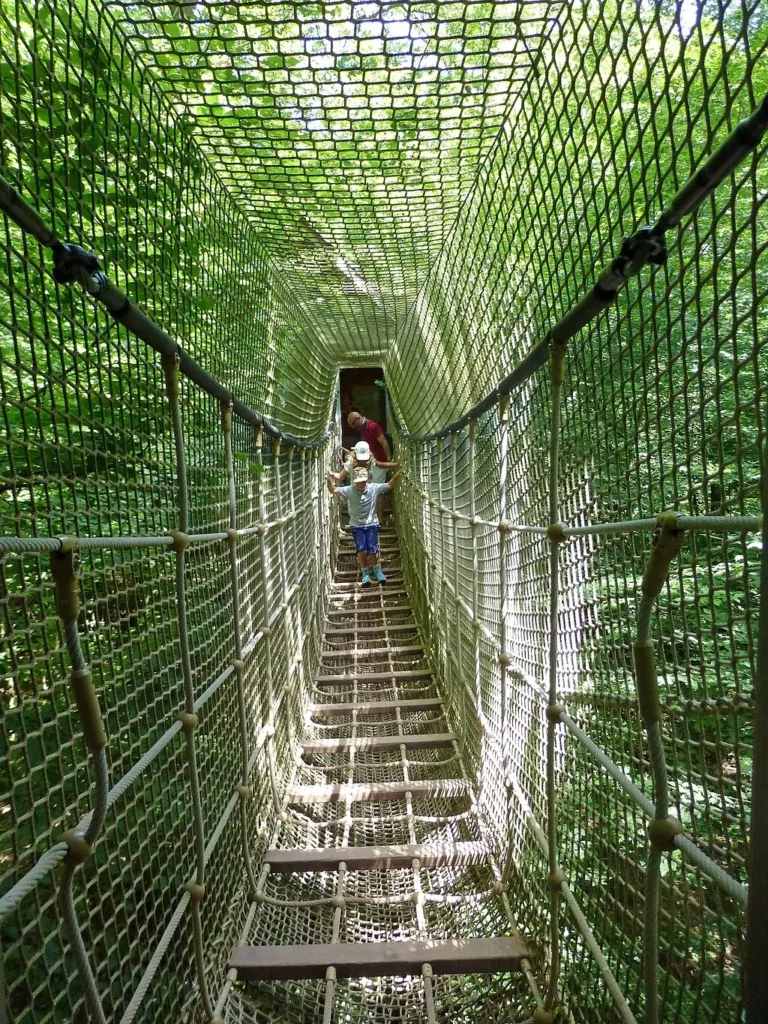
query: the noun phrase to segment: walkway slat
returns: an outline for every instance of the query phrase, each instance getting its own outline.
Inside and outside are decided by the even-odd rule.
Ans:
[[[363,702],[353,703],[323,704],[314,704],[309,707],[309,714],[320,717],[343,715],[350,715],[356,712],[360,714],[376,714],[395,710],[399,707],[404,711],[409,712],[439,709],[444,703],[442,698],[425,698],[423,699],[413,699]]]
[[[379,751],[396,750],[403,746],[408,749],[423,749],[440,746],[450,745],[457,737],[451,733],[441,733],[437,734],[422,734],[349,737],[337,737],[317,739],[308,739],[300,741],[300,745],[305,755],[309,755],[350,751]]]
[[[228,966],[237,970],[239,979],[249,981],[324,978],[329,967],[334,967],[338,978],[363,977],[383,977],[421,974],[422,964],[430,963],[433,974],[472,974],[516,971],[520,969],[522,959],[531,955],[520,937],[493,937],[495,938],[325,944],[307,945],[250,946],[235,948]]]
[[[442,797],[453,798],[469,794],[472,786],[468,780],[456,778],[402,782],[380,782],[352,784],[318,785],[292,785],[288,787],[287,794],[288,802],[293,804],[334,803],[348,800],[352,802],[389,801],[405,800],[406,795],[409,791],[414,798],[425,797]]]
[[[273,849],[266,852],[263,863],[270,865],[271,871],[280,873],[334,871],[344,862],[348,871],[363,870],[391,870],[411,867],[414,859],[418,859],[422,868],[431,868],[443,866],[469,866],[482,863],[489,857],[491,851],[486,843],[479,841],[468,841],[452,843],[409,844],[389,846],[343,847],[304,849]]]
[[[356,673],[350,674],[328,675],[317,676],[315,682],[320,683],[351,683],[355,680],[367,682],[372,681],[430,678],[433,674],[432,669],[421,669],[417,670],[394,670],[390,672]]]

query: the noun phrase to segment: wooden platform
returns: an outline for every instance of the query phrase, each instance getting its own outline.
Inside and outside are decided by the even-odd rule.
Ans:
[[[420,734],[354,737],[339,737],[301,740],[300,745],[305,755],[311,755],[327,753],[337,753],[351,751],[383,751],[396,750],[403,746],[409,749],[423,749],[448,745],[458,738],[453,733],[444,733],[428,734]]]
[[[418,859],[422,868],[431,868],[445,866],[470,866],[484,862],[491,852],[486,843],[478,841],[468,842],[419,844],[384,846],[299,849],[275,849],[266,851],[264,863],[270,865],[272,872],[282,873],[335,871],[343,861],[348,871],[375,870],[391,870],[411,867],[414,859]]]
[[[432,669],[419,669],[415,670],[394,670],[390,672],[361,672],[356,674],[324,675],[317,676],[315,682],[320,683],[337,683],[342,684],[351,683],[356,680],[364,682],[371,681],[429,678],[433,675]]]
[[[412,699],[362,702],[357,703],[317,704],[311,705],[308,710],[310,714],[319,717],[331,717],[339,715],[351,715],[355,713],[366,715],[394,711],[398,708],[405,712],[423,711],[440,709],[444,703],[442,698],[425,698],[423,699]]]
[[[429,963],[434,974],[473,974],[518,971],[522,960],[530,954],[520,937],[496,937],[492,938],[413,941],[271,946],[250,946],[234,948],[228,967],[237,969],[239,979],[247,981],[324,978],[328,967],[334,966],[338,978],[419,975],[423,964]]]
[[[468,794],[471,790],[471,785],[468,780],[457,778],[403,782],[379,782],[367,784],[303,785],[292,785],[288,787],[286,795],[289,803],[296,804],[352,802],[389,801],[404,800],[409,791],[414,798],[427,797],[456,797]]]

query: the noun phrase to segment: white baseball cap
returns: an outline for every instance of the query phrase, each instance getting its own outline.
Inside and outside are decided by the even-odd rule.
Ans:
[[[362,441],[355,444],[354,449],[355,458],[359,461],[365,462],[369,460],[371,456],[370,446],[369,446],[368,442]]]
[[[356,483],[363,482],[367,482],[369,477],[368,470],[363,467],[358,467],[354,469],[353,476],[353,482]]]

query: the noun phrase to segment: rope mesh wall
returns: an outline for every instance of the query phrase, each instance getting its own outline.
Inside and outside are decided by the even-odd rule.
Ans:
[[[666,265],[641,269],[610,308],[568,344],[563,388],[544,364],[444,437],[436,433],[490,393],[590,289],[625,237],[655,218],[678,189],[768,91],[768,12],[762,2],[682,3],[133,3],[126,0],[0,0],[0,173],[63,239],[95,249],[111,279],[237,399],[299,438],[318,439],[329,420],[338,365],[382,364],[402,430],[397,520],[408,587],[469,773],[480,782],[480,814],[494,836],[514,916],[531,945],[548,1006],[563,1005],[574,1021],[741,1021],[759,563],[760,484],[766,408],[764,145],[742,160],[666,242]],[[174,398],[176,371],[77,289],[54,284],[47,249],[3,217],[0,265],[0,359],[5,436],[0,455],[1,652],[0,883],[4,997],[14,1022],[214,1020],[230,951],[251,929],[253,883],[293,764],[297,727],[318,656],[333,529],[321,487],[331,452],[264,437],[188,379]],[[236,985],[225,1013],[230,1020],[306,1021],[323,1012],[314,985],[265,986],[256,999]],[[523,981],[489,982],[481,977],[435,979],[437,1002],[457,1022],[497,997],[499,1019],[521,1014]],[[362,1020],[373,1004],[392,1021],[429,1019],[404,988],[390,997],[378,983],[344,988],[345,1013]],[[274,942],[326,939],[334,917],[327,906],[274,914]],[[109,744],[89,744],[67,679],[90,669]],[[48,557],[74,564],[63,536],[80,538],[79,615],[63,616]],[[496,930],[491,911],[463,918],[446,905],[430,910],[433,935]],[[666,765],[670,812],[685,829],[664,851],[647,840],[648,819],[658,817]],[[635,670],[653,640],[661,724],[638,711],[649,676]],[[667,545],[675,551],[656,600],[642,596],[642,576]],[[80,822],[93,851],[80,867],[61,836]],[[365,938],[375,915],[348,910],[347,933]],[[396,932],[399,908],[376,911]],[[305,903],[313,890],[287,891]]]

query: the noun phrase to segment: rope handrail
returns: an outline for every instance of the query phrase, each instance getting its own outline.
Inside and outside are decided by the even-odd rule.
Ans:
[[[474,527],[483,527],[505,533],[526,533],[546,538],[555,527],[564,539],[593,535],[617,535],[641,532],[652,532],[659,528],[660,516],[674,515],[680,530],[707,530],[715,532],[757,533],[763,529],[763,516],[727,515],[687,515],[673,510],[665,510],[653,516],[637,519],[579,525],[569,525],[565,523],[558,523],[553,526],[515,523],[505,519],[491,520],[476,515],[464,513],[438,502],[427,492],[417,486],[407,465],[402,471],[402,478],[408,481],[413,490],[432,508],[442,514]]]
[[[667,205],[652,226],[637,229],[634,234],[624,239],[619,255],[597,274],[596,282],[588,294],[576,302],[548,331],[542,341],[535,345],[513,370],[496,385],[487,395],[454,421],[436,430],[411,434],[401,422],[395,403],[391,403],[391,409],[399,434],[415,442],[435,441],[459,432],[488,412],[503,398],[518,389],[546,363],[553,345],[563,345],[616,301],[621,290],[645,265],[660,266],[666,261],[665,233],[679,225],[683,217],[690,215],[743,160],[756,149],[768,129],[768,93],[749,116],[742,120],[717,148],[689,178]]]
[[[111,537],[80,536],[73,534],[56,537],[0,537],[0,557],[7,554],[39,554],[60,551],[67,546],[72,546],[82,551],[95,550],[117,550],[128,548],[172,547],[178,542],[179,530],[165,535],[123,535]],[[190,546],[223,543],[230,544],[239,538],[261,534],[294,521],[311,508],[317,497],[313,495],[308,501],[287,515],[261,522],[257,522],[250,526],[213,533],[183,533],[183,538]]]
[[[146,343],[164,358],[177,359],[180,372],[201,390],[233,410],[242,421],[295,448],[316,449],[324,446],[332,434],[335,420],[335,393],[331,395],[328,424],[323,434],[315,439],[303,439],[281,430],[264,415],[253,410],[194,360],[181,345],[159,327],[142,309],[115,286],[101,270],[96,257],[79,246],[61,242],[37,210],[28,203],[10,183],[0,176],[0,209],[17,227],[53,252],[56,263],[53,276],[60,283],[77,282],[85,291],[102,304],[110,315],[131,333]],[[63,266],[67,267],[64,273],[59,270]]]

